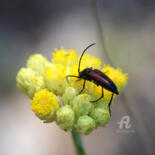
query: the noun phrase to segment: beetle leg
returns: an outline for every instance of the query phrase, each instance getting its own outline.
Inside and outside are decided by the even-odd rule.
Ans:
[[[77,76],[71,75],[67,75],[66,77],[66,81],[69,83],[68,77],[73,77],[80,78]]]
[[[111,118],[111,105],[114,93],[112,93],[112,95],[108,105],[109,106],[109,110],[110,116]]]
[[[103,98],[104,97],[103,86],[102,89],[102,96],[96,100],[90,102],[96,102]]]
[[[85,88],[86,79],[85,81],[84,79],[83,87],[79,93],[80,95],[82,92]]]

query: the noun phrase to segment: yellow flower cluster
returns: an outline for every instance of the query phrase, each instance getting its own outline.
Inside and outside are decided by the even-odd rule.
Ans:
[[[86,81],[86,86],[84,91],[80,95],[79,92],[82,89],[84,80],[73,77],[68,77],[69,83],[67,81],[65,76],[70,75],[78,76],[78,68],[80,56],[77,56],[77,51],[73,50],[65,50],[62,46],[59,50],[54,48],[53,56],[50,63],[45,57],[40,54],[36,54],[29,57],[27,61],[27,68],[20,69],[17,75],[16,79],[18,88],[26,94],[31,98],[31,109],[35,114],[39,118],[45,122],[51,122],[55,121],[60,128],[65,131],[70,131],[74,128],[82,134],[88,134],[98,127],[104,126],[109,122],[110,118],[108,104],[111,97],[112,93],[104,89],[104,98],[99,101],[95,103],[92,103],[91,100],[95,100],[101,96],[102,90],[101,86],[98,86],[91,82]],[[82,59],[80,68],[81,72],[83,69],[92,67],[94,69],[98,69],[105,73],[116,85],[120,94],[123,90],[127,83],[128,74],[123,74],[122,70],[117,68],[117,70],[109,65],[104,65],[102,69],[101,64],[101,60],[89,54],[85,54]]]

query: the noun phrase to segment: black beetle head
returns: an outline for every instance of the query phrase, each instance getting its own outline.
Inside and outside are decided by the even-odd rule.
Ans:
[[[79,73],[79,78],[87,79],[88,78],[88,74],[92,71],[92,68],[87,68],[83,70]]]

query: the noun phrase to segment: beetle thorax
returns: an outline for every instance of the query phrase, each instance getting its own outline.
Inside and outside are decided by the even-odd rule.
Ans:
[[[83,70],[79,73],[79,78],[88,79],[88,75],[92,70],[92,68],[87,68]]]

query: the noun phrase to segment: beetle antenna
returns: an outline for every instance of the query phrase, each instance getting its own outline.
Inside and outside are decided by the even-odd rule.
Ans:
[[[97,43],[93,43],[91,44],[87,47],[85,48],[81,55],[79,62],[78,72],[80,73],[80,68],[81,60],[83,56],[87,49],[96,44]]]

